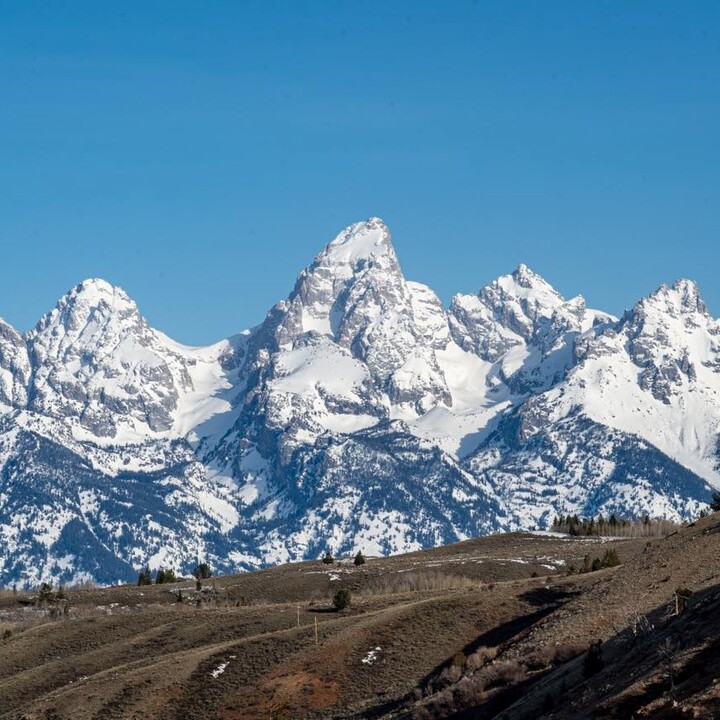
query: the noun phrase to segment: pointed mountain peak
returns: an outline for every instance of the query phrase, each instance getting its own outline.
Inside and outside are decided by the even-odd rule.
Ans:
[[[687,314],[697,313],[707,315],[708,311],[706,306],[700,295],[699,287],[696,282],[688,279],[681,278],[677,280],[670,286],[663,284],[655,291],[645,298],[641,299],[636,306],[641,308],[656,307],[660,308],[663,312],[675,315],[680,313]]]
[[[4,337],[8,338],[13,337],[21,338],[21,334],[9,323],[0,315],[0,338]]]
[[[60,299],[57,306],[58,309],[71,307],[83,312],[97,311],[135,314],[139,312],[136,304],[123,289],[99,278],[91,278],[85,280],[73,288]]]
[[[693,280],[681,278],[675,281],[672,286],[672,290],[677,294],[684,307],[701,312],[706,313],[707,309],[701,297],[698,284]]]
[[[86,303],[94,308],[104,304],[114,308],[131,307],[136,308],[136,304],[122,288],[113,285],[104,279],[96,278],[89,278],[77,285],[62,298],[59,302]]]
[[[510,274],[502,276],[489,285],[484,287],[480,293],[481,297],[487,298],[500,296],[500,298],[517,300],[548,308],[556,307],[565,303],[565,298],[556,290],[541,276],[534,272],[526,264],[520,264],[516,270]]]
[[[373,217],[365,221],[350,225],[333,239],[299,275],[295,287],[287,300],[277,306],[282,314],[290,316],[290,335],[295,336],[298,330],[303,331],[313,330],[334,336],[338,323],[352,307],[342,308],[336,304],[339,298],[343,298],[341,305],[358,302],[369,288],[374,299],[366,298],[367,302],[380,302],[381,298],[402,295],[404,304],[410,306],[410,294],[392,244],[390,232],[381,218]],[[282,320],[283,330],[288,330],[287,318]]]
[[[370,259],[394,255],[390,232],[383,220],[377,217],[371,217],[366,221],[353,224],[349,226],[334,239],[320,255],[335,262],[357,265]]]
[[[27,334],[28,339],[36,338],[58,326],[63,326],[64,333],[69,333],[73,336],[80,331],[86,339],[109,325],[144,323],[136,304],[124,290],[98,278],[91,278],[80,283],[60,298],[53,310],[43,316],[35,328]]]
[[[535,273],[524,263],[520,263],[517,268],[513,271],[512,276],[517,282],[532,282],[536,278],[543,279]]]

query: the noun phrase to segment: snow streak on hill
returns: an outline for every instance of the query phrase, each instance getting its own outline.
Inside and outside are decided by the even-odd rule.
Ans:
[[[105,582],[134,578],[140,566],[188,568],[200,556],[225,571],[314,556],[324,551],[382,553],[417,549],[503,529],[546,527],[552,514],[612,512],[687,517],[697,513],[720,478],[720,322],[709,315],[693,282],[682,280],[639,301],[621,320],[587,307],[581,296],[567,300],[525,265],[471,295],[456,295],[446,311],[432,289],[405,279],[384,222],[375,217],[347,228],[301,273],[291,294],[272,308],[260,326],[206,348],[184,347],[148,326],[135,303],[121,290],[101,280],[87,280],[72,290],[25,336],[0,320],[0,582],[93,579]]]

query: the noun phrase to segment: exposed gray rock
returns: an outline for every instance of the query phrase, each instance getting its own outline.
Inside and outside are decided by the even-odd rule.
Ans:
[[[348,227],[302,272],[288,298],[277,303],[258,327],[207,348],[187,348],[150,328],[127,293],[101,280],[88,280],[71,291],[24,337],[0,320],[0,549],[0,583],[95,579],[105,582],[132,580],[145,563],[189,571],[201,557],[220,570],[245,569],[332,552],[396,553],[505,529],[545,527],[555,513],[659,514],[684,519],[697,513],[720,477],[720,323],[709,315],[694,283],[682,280],[643,299],[619,320],[588,308],[581,296],[567,300],[525,265],[485,287],[476,295],[456,295],[447,313],[431,288],[404,279],[387,227],[377,217]]]

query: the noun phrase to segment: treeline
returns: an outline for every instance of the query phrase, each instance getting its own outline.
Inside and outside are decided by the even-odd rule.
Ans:
[[[155,578],[155,584],[175,583],[183,579],[182,577],[177,575],[173,569],[168,569],[160,567]],[[210,578],[212,574],[210,567],[205,561],[196,566],[192,573],[192,575],[199,584],[201,580]],[[147,565],[145,568],[140,571],[137,584],[140,586],[145,586],[153,584],[152,572]]]
[[[653,519],[646,515],[643,519],[633,518],[619,518],[613,513],[607,519],[601,513],[595,518],[582,518],[577,515],[556,516],[551,527],[552,531],[556,532],[567,533],[574,536],[592,536],[633,538],[640,537],[663,537],[679,528],[679,524],[669,520],[661,519]]]

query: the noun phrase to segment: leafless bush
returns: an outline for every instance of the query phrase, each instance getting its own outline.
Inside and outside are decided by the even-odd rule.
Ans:
[[[579,643],[567,643],[556,648],[553,654],[551,661],[553,665],[560,665],[573,659],[583,653],[587,648],[587,646]]]
[[[679,655],[679,644],[668,636],[660,645],[657,650],[660,660],[663,673],[669,680],[670,687],[669,689],[672,696],[675,690],[676,665]]]
[[[418,570],[401,573],[396,573],[375,578],[363,588],[363,594],[378,595],[423,591],[438,591],[460,589],[477,586],[478,582],[466,577],[433,570]]]
[[[475,652],[468,656],[466,663],[466,670],[469,672],[474,672],[478,670],[494,659],[497,654],[497,648],[489,648],[485,646],[480,646]]]
[[[463,677],[463,671],[461,666],[455,665],[450,665],[442,670],[438,679],[438,685],[446,687],[456,683]]]
[[[433,716],[428,708],[419,708],[414,711],[412,716],[412,720],[433,720]]]
[[[489,666],[482,671],[482,683],[485,690],[493,688],[502,687],[520,682],[526,677],[526,669],[517,661],[506,661],[508,662],[494,664]]]
[[[606,520],[601,513],[597,518],[584,518],[573,515],[556,517],[551,527],[551,531],[567,533],[577,536],[589,536],[635,538],[641,537],[660,538],[678,530],[681,525],[673,521],[660,518],[653,519],[648,516],[641,518],[617,518],[613,513]]]
[[[459,681],[453,689],[453,693],[456,707],[467,707],[479,704],[483,699],[484,695],[483,691],[475,679],[466,676]]]
[[[65,590],[88,590],[97,589],[97,584],[93,580],[89,579],[80,580],[73,583],[65,585]]]

